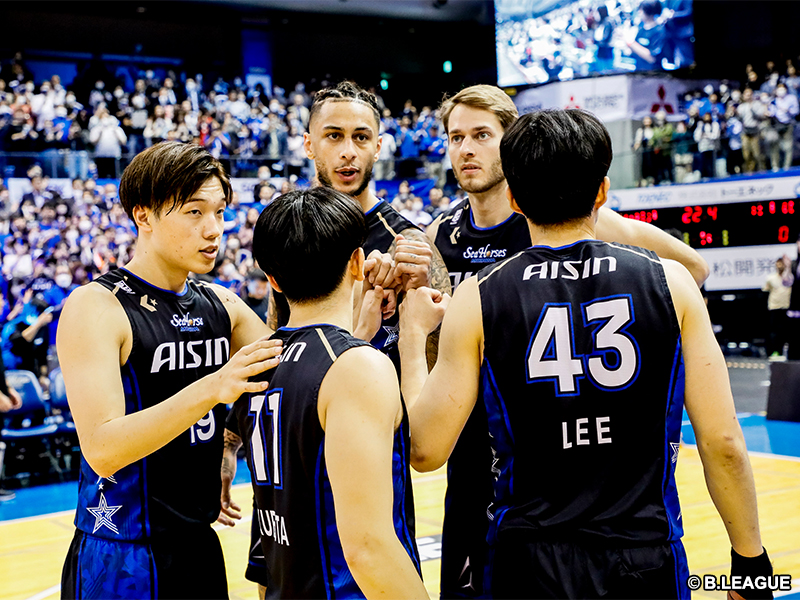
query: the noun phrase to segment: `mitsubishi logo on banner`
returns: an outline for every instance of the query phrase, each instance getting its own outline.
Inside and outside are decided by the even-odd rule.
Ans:
[[[651,112],[654,113],[658,112],[660,110],[664,110],[668,114],[674,114],[675,112],[673,105],[665,101],[666,96],[666,92],[665,88],[662,84],[658,89],[658,95],[659,101],[654,103],[651,108]]]

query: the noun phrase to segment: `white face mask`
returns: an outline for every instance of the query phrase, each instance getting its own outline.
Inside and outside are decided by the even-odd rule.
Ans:
[[[61,273],[56,275],[54,279],[57,286],[63,288],[67,288],[71,285],[73,279],[71,274],[65,273]]]
[[[776,93],[777,97],[781,98],[787,95],[787,90],[783,88],[778,88],[776,91]]]
[[[422,211],[423,209],[423,203],[421,202],[414,202],[412,206],[412,209],[416,212]]]
[[[90,231],[92,227],[92,223],[90,221],[86,220],[81,220],[83,221],[80,221],[78,226],[80,231],[83,233],[86,233]]]
[[[116,89],[114,92],[114,96],[119,99],[120,98],[124,95],[124,91],[121,89]]]

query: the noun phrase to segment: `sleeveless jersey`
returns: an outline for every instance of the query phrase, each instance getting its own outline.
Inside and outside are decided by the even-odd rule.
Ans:
[[[280,366],[255,378],[270,380],[270,388],[264,393],[247,395],[238,400],[235,407],[251,473],[257,507],[256,512],[271,585],[267,585],[267,598],[364,598],[345,561],[336,525],[333,498],[324,456],[325,434],[319,422],[317,407],[320,385],[336,358],[351,348],[369,345],[337,327],[323,324],[291,329],[283,327],[274,335],[284,341]],[[394,504],[394,525],[399,539],[419,570],[419,560],[414,535],[414,511],[410,472],[408,417],[404,406],[402,423],[395,434],[393,460]]]
[[[194,425],[157,451],[121,469],[109,478],[100,478],[82,456],[79,486],[79,500],[75,521],[76,527],[87,534],[115,541],[140,541],[195,525],[209,526],[219,515],[221,485],[219,474],[226,406],[218,405]],[[214,291],[204,284],[189,281],[181,294],[155,287],[124,269],[117,269],[98,278],[96,282],[113,292],[123,308],[130,323],[133,340],[130,356],[121,369],[126,414],[132,414],[158,404],[203,377],[218,370],[229,358],[231,327],[229,315]]]
[[[385,201],[381,201],[364,214],[369,231],[363,248],[366,256],[376,249],[383,253],[387,253],[397,235],[410,228],[418,229],[415,225],[403,217]],[[370,342],[373,346],[388,356],[392,361],[398,373],[400,372],[400,358],[397,344],[399,335],[399,310],[393,316],[383,321],[380,330]]]
[[[464,280],[490,264],[500,261],[530,246],[530,234],[525,217],[515,212],[507,219],[494,227],[480,228],[475,223],[469,202],[469,198],[449,209],[442,214],[435,241],[448,269],[454,291]]]
[[[638,248],[589,240],[558,248],[536,246],[478,274],[485,344],[481,381],[495,461],[495,494],[488,542],[501,544],[503,540],[561,541],[630,547],[673,542],[683,535],[674,477],[680,438],[684,388],[680,330],[662,264],[654,253]]]
[[[481,596],[486,549],[486,538],[489,522],[487,511],[492,501],[492,458],[487,430],[487,419],[483,403],[479,398],[448,460],[445,511],[442,535],[442,553],[440,585],[443,598]],[[444,212],[438,228],[435,243],[446,264],[454,290],[461,283],[489,264],[502,260],[530,246],[530,234],[525,217],[515,212],[501,224],[487,228],[480,228],[474,222],[469,199]]]
[[[383,253],[387,253],[395,239],[396,235],[411,228],[418,229],[415,225],[403,217],[385,201],[381,201],[364,214],[369,231],[363,248],[366,256],[376,249]],[[394,315],[382,322],[382,326],[370,343],[390,358],[399,374],[400,368],[399,351],[397,347],[399,332],[399,314],[396,310]],[[289,307],[284,296],[273,291],[277,310],[279,328],[285,326],[289,319]]]

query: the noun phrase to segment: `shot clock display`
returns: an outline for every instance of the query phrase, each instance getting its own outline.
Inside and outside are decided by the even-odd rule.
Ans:
[[[662,229],[678,229],[682,234],[684,241],[694,248],[705,248],[793,243],[800,233],[800,199],[796,200],[783,200],[675,207],[634,211],[619,211],[622,216],[651,223]]]

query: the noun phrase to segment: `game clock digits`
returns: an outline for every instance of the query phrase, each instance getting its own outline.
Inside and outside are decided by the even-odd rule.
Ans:
[[[800,200],[776,200],[768,201],[675,207],[634,211],[619,211],[624,217],[651,223],[662,229],[676,229],[682,233],[683,240],[693,248],[716,248],[732,246],[746,246],[794,243],[800,233]]]

